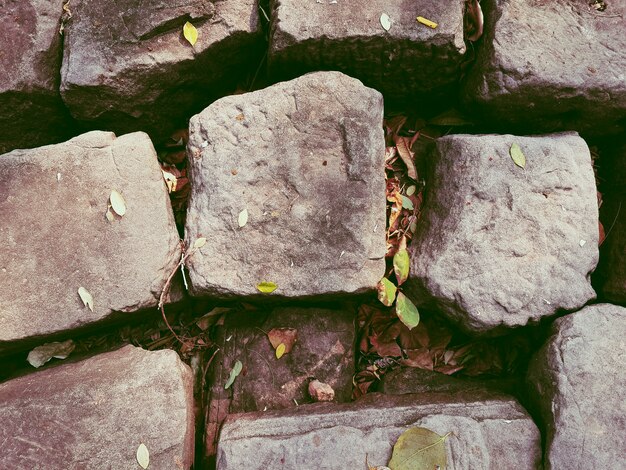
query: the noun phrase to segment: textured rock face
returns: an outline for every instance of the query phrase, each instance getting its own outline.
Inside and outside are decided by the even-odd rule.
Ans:
[[[120,2],[109,0],[73,0],[71,4],[73,16],[67,27],[62,70],[61,93],[72,113],[77,119],[94,121],[117,132],[144,130],[150,133],[162,132],[182,123],[191,113],[199,110],[220,93],[219,86],[234,86],[241,66],[254,69],[261,60],[262,35],[258,21],[256,0],[234,0],[211,2],[207,0],[193,0],[175,5],[166,0],[135,0]],[[188,20],[198,29],[198,42],[193,47],[182,37],[182,26]]]
[[[122,349],[73,364],[65,364],[0,384],[0,439],[4,445],[0,456],[0,467],[9,469],[94,468],[137,468],[136,453],[140,444],[144,443],[150,452],[150,469],[189,469],[193,461],[194,419],[193,415],[192,372],[173,351],[150,352],[127,345]]]
[[[556,130],[574,130],[596,134],[623,133],[626,129],[626,41],[623,33],[626,1],[608,2],[605,12],[597,12],[590,7],[588,2],[572,2],[568,0],[542,1],[533,0],[511,1],[486,0],[481,3],[484,10],[489,13],[486,17],[483,42],[478,49],[477,60],[471,70],[463,93],[465,102],[476,113],[504,127],[514,125],[541,132],[552,132]]]
[[[272,11],[269,59],[270,70],[277,75],[292,77],[312,70],[339,70],[361,80],[366,84],[382,92],[387,100],[404,100],[408,98],[433,97],[433,92],[442,93],[458,80],[460,73],[460,63],[465,52],[463,37],[463,14],[461,1],[449,0],[436,2],[408,0],[393,2],[378,0],[355,2],[304,2],[297,0],[270,0]],[[435,30],[415,22],[418,15],[437,20],[438,26]],[[391,28],[386,32],[379,19],[384,11],[391,19]]]
[[[220,332],[216,341],[221,351],[210,376],[212,381],[206,428],[207,453],[214,456],[217,433],[225,414],[288,408],[312,402],[308,389],[310,381],[314,378],[333,388],[335,402],[350,402],[352,390],[352,378],[354,373],[355,311],[330,310],[313,308],[278,308],[268,312],[251,312],[227,315],[224,328]],[[297,341],[291,350],[278,360],[265,332],[269,332],[274,328],[292,328],[297,330]],[[237,360],[242,361],[243,371],[228,390],[223,389]]]
[[[35,149],[14,151],[0,157],[0,236],[3,241],[0,251],[0,343],[65,331],[110,317],[115,312],[128,312],[156,305],[165,281],[175,266],[179,255],[178,237],[169,200],[153,146],[146,134],[136,133],[118,137],[108,132],[89,132],[64,143]],[[125,200],[127,211],[123,217],[115,216],[111,222],[105,216],[112,190],[119,191]],[[83,305],[77,292],[82,286],[93,296],[93,312]]]
[[[598,213],[594,178],[589,151],[584,141],[574,133],[538,137],[454,135],[438,139],[433,156],[434,168],[416,238],[411,246],[411,274],[405,289],[418,305],[428,305],[438,309],[469,331],[481,332],[524,324],[553,314],[560,309],[575,310],[596,296],[589,282],[589,274],[595,268],[598,258]],[[516,166],[509,155],[509,148],[516,142],[526,155],[525,169]]]
[[[425,427],[441,435],[452,432],[446,441],[449,469],[499,469],[508,468],[536,470],[541,464],[541,447],[539,431],[526,412],[513,400],[504,396],[474,393],[465,395],[426,394],[389,397],[381,395],[370,395],[364,400],[342,405],[315,404],[302,406],[290,411],[231,415],[223,426],[219,444],[217,468],[221,470],[248,468],[280,468],[292,470],[303,468],[363,468],[366,456],[370,465],[385,465],[391,457],[392,446],[403,431],[414,426]]]
[[[209,241],[188,261],[192,291],[194,295],[247,296],[259,294],[255,286],[265,280],[279,286],[272,296],[296,297],[362,292],[373,289],[384,272],[385,222],[384,140],[382,126],[382,96],[356,80],[334,71],[311,74],[252,93],[220,99],[191,119],[188,149],[192,186],[186,225],[186,239],[188,246],[201,236]],[[248,217],[239,217],[244,210]]]
[[[10,0],[2,3],[3,13],[5,20],[0,23],[0,41],[3,45],[0,57],[0,67],[3,71],[0,75],[0,154],[16,148],[30,148],[66,137],[69,115],[64,107],[58,92],[58,76],[62,43],[59,31],[63,0]]]
[[[624,392],[626,388],[626,374],[623,367],[626,356],[624,345],[626,334],[626,309],[608,304],[598,304],[556,320],[553,326],[552,335],[531,361],[528,376],[529,387],[533,391],[546,428],[546,440],[545,463],[547,469],[584,468],[623,468],[626,445],[624,440],[626,407]]]

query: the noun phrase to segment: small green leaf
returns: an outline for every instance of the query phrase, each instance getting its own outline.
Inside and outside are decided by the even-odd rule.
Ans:
[[[408,277],[410,268],[410,260],[408,252],[405,248],[397,251],[393,258],[393,263],[394,271],[398,285],[399,286],[405,282]]]
[[[417,326],[419,323],[420,318],[418,309],[416,307],[402,292],[398,292],[396,300],[396,313],[398,317],[406,327],[410,330]]]
[[[394,301],[396,296],[397,288],[393,283],[386,278],[383,277],[379,282],[377,286],[378,294],[378,298],[383,305],[387,306],[391,306]]]
[[[412,185],[408,187],[406,191],[406,195],[409,196],[413,195],[416,191],[416,189],[417,189],[415,185]]]
[[[410,470],[433,469],[440,468],[445,470],[447,463],[447,457],[445,445],[445,440],[451,433],[441,436],[426,428],[415,427],[407,430],[399,437],[393,449],[392,457],[388,464],[391,470]]]
[[[525,168],[526,160],[525,156],[520,147],[517,143],[513,143],[510,148],[509,152],[512,159],[516,165],[522,168]]]
[[[268,294],[276,290],[277,286],[274,282],[270,282],[264,281],[260,283],[255,287],[260,291],[260,292]]]
[[[81,286],[78,290],[78,293],[84,305],[85,306],[87,306],[93,313],[94,307],[93,302],[93,298],[92,296],[87,289]]]
[[[198,37],[198,33],[197,30],[194,25],[189,22],[186,22],[183,27],[183,34],[186,40],[193,46],[196,42]]]
[[[207,240],[205,237],[201,237],[197,239],[196,239],[193,246],[195,248],[193,249],[198,249],[202,247],[206,244]]]
[[[279,359],[283,356],[286,350],[286,346],[284,343],[280,343],[277,347],[275,351],[276,358]]]
[[[382,13],[380,17],[380,21],[381,25],[385,31],[389,31],[391,27],[391,20],[387,13]]]
[[[411,212],[414,208],[412,201],[407,197],[403,195],[401,195],[402,201],[402,208],[404,209],[411,210]]]
[[[145,444],[141,443],[138,447],[136,454],[136,458],[138,463],[143,469],[147,469],[149,465],[149,452]]]
[[[226,389],[227,389],[233,384],[235,379],[241,372],[243,367],[241,361],[238,360],[234,365],[230,373],[229,379],[227,381],[224,387]]]

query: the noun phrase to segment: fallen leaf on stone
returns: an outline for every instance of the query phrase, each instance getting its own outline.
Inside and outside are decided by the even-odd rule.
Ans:
[[[509,152],[512,159],[516,165],[524,169],[526,164],[526,159],[520,147],[517,143],[513,143],[510,148]]]
[[[198,33],[197,30],[194,25],[189,22],[186,22],[183,27],[183,34],[186,40],[193,46],[196,42],[198,37]]]
[[[391,306],[394,301],[396,296],[397,288],[393,283],[386,278],[383,277],[379,282],[377,286],[378,298],[383,305],[387,306]]]
[[[441,436],[427,428],[415,427],[409,429],[400,435],[393,449],[392,457],[388,464],[391,470],[406,470],[446,468],[447,462],[447,458],[445,446],[445,440],[451,433]]]
[[[63,342],[57,342],[47,343],[37,347],[30,351],[27,357],[27,360],[33,367],[38,368],[53,358],[64,359],[68,357],[70,353],[74,350],[75,346],[74,342],[71,339]]]
[[[380,17],[380,21],[381,25],[385,31],[389,31],[391,27],[391,20],[389,16],[385,13],[382,13]]]
[[[415,164],[415,158],[414,154],[410,148],[410,138],[395,135],[394,140],[398,153],[403,161],[407,167],[407,173],[408,177],[414,180],[417,180],[417,172]]]
[[[206,244],[207,240],[205,237],[199,237],[199,238],[195,240],[194,245],[193,244],[194,249],[198,249],[202,247]]]
[[[78,293],[84,305],[85,306],[86,306],[93,312],[94,308],[93,303],[93,298],[89,291],[85,288],[81,286],[78,290]]]
[[[235,379],[241,372],[243,367],[241,361],[238,360],[234,365],[230,373],[229,379],[227,381],[224,387],[226,389],[227,389],[233,384]]]
[[[407,188],[406,193],[407,196],[410,196],[414,194],[416,190],[416,186],[414,185],[412,185]]]
[[[110,202],[111,206],[115,213],[121,217],[125,215],[126,211],[126,203],[122,195],[116,190],[112,190],[110,196]]]
[[[255,287],[261,292],[264,293],[270,293],[276,290],[278,286],[275,283],[271,282],[264,281],[260,283]]]
[[[432,21],[421,16],[419,16],[416,18],[417,22],[418,22],[433,29],[437,28],[438,24]]]
[[[272,328],[267,334],[269,340],[272,346],[276,351],[276,355],[278,359],[279,357],[278,349],[282,346],[285,348],[280,355],[281,356],[291,351],[297,339],[298,331],[294,328],[283,327],[281,328]]]
[[[393,258],[393,262],[394,272],[396,276],[396,280],[399,286],[403,284],[406,280],[408,278],[410,266],[410,260],[408,252],[406,249],[399,249],[396,253]]]
[[[286,348],[285,344],[284,343],[280,343],[282,344],[279,344],[275,351],[275,355],[277,359],[279,359],[284,355]]]
[[[138,463],[143,469],[147,469],[149,465],[149,452],[145,444],[141,443],[138,448],[136,454],[136,458]]]
[[[417,326],[419,323],[420,318],[418,309],[416,307],[402,292],[398,292],[396,300],[396,313],[398,317],[405,326],[410,330]]]
[[[249,215],[247,209],[244,209],[239,213],[238,218],[238,223],[239,227],[242,227],[246,225],[248,220]]]

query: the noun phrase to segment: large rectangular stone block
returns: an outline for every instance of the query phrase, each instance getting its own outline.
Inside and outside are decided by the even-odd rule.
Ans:
[[[387,1],[383,0],[351,1],[340,0],[335,2],[324,1],[272,0],[269,65],[272,74],[288,78],[314,70],[338,70],[362,80],[365,84],[382,92],[386,99],[405,103],[407,99],[437,100],[449,92],[460,77],[460,65],[466,50],[463,35],[463,2],[456,0],[435,1],[415,0]],[[437,27],[433,29],[416,22],[417,15],[437,22]],[[380,18],[383,13],[389,17],[391,26],[387,32],[383,27]]]
[[[145,133],[130,134],[116,138],[113,133],[94,131],[74,138],[64,143],[28,150],[17,150],[0,157],[0,238],[4,241],[0,247],[0,348],[8,342],[47,335],[102,321],[122,312],[131,312],[156,305],[165,282],[179,259],[179,240],[167,192],[152,143]],[[113,190],[125,199],[126,213],[121,217],[108,210]],[[93,311],[84,305],[78,292],[82,286],[93,296]]]
[[[451,432],[445,442],[448,463],[447,468],[472,470],[476,469],[493,470],[509,469],[524,470],[536,470],[541,465],[541,438],[538,430],[531,418],[515,400],[505,396],[473,391],[468,394],[431,394],[388,396],[374,394],[352,404],[334,405],[322,404],[306,405],[290,411],[270,411],[229,416],[222,429],[219,442],[217,466],[218,470],[280,468],[285,470],[324,469],[352,469],[365,468],[366,457],[370,466],[386,465],[391,456],[392,447],[402,432],[411,427],[424,427],[441,435]]]
[[[199,237],[207,238],[207,243],[191,256],[188,263],[192,294],[224,297],[261,295],[256,286],[263,282],[274,282],[278,287],[271,295],[289,298],[361,293],[373,290],[383,274],[385,266],[385,216],[384,139],[382,125],[383,106],[381,94],[364,86],[357,80],[337,72],[321,72],[311,74],[252,93],[220,99],[191,119],[188,153],[192,186],[185,232],[187,246],[192,246]]]

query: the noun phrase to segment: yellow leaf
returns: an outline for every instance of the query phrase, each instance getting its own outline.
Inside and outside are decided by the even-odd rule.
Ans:
[[[124,199],[122,195],[116,190],[112,190],[110,196],[110,202],[111,206],[115,213],[119,215],[120,217],[125,215],[126,211],[126,204]]]
[[[433,29],[437,28],[438,24],[432,21],[421,16],[419,16],[416,18],[418,22]]]
[[[147,469],[149,465],[149,452],[145,444],[141,443],[138,448],[136,453],[136,457],[137,461],[139,464],[143,469]]]
[[[283,355],[285,353],[286,347],[284,343],[280,343],[277,348],[276,347],[275,354],[277,359],[280,359]]]
[[[277,289],[277,285],[275,283],[271,282],[264,281],[260,283],[255,287],[261,292],[264,293],[270,293],[276,290]]]
[[[183,27],[183,34],[186,40],[193,46],[196,42],[198,37],[198,33],[197,30],[194,25],[189,22],[186,22]]]

